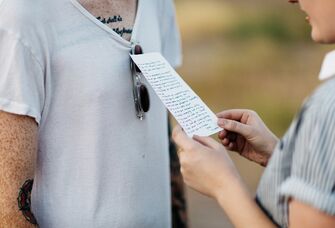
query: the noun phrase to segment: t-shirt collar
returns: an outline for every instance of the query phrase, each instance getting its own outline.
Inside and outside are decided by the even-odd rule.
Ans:
[[[324,80],[335,76],[335,50],[330,52],[325,56],[320,72],[319,77],[320,80]]]

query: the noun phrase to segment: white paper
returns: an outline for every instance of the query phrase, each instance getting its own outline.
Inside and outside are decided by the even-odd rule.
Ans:
[[[209,136],[222,130],[217,124],[217,117],[184,81],[167,61],[160,53],[149,53],[141,55],[130,55],[156,93],[166,107],[172,114],[184,130],[188,136],[192,137],[194,135],[205,136]]]

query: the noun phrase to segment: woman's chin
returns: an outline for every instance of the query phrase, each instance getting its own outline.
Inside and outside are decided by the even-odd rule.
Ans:
[[[315,42],[323,44],[331,44],[335,43],[335,34],[330,34],[332,35],[327,34],[327,35],[321,33],[320,31],[313,29],[311,35],[312,38]]]

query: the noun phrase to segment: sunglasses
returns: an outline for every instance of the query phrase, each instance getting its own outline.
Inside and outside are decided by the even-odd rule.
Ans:
[[[132,60],[130,62],[130,66],[132,74],[133,90],[133,94],[136,112],[136,116],[141,120],[145,119],[144,118],[144,114],[149,111],[150,106],[150,102],[149,93],[147,88],[143,82],[142,84],[142,77],[143,75],[141,71]],[[138,55],[143,54],[143,51],[141,46],[137,44],[133,44],[130,53],[133,55]]]

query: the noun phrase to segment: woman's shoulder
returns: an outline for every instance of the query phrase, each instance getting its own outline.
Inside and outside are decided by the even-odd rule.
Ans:
[[[304,104],[306,111],[312,114],[316,115],[320,117],[332,116],[335,117],[335,77],[326,81],[319,86],[308,99]]]
[[[292,125],[292,129],[288,135],[289,138],[295,142],[296,148],[299,152],[297,156],[307,157],[310,152],[310,157],[314,157],[317,150],[319,154],[328,154],[332,156],[335,154],[335,81],[335,77],[321,84],[307,100],[302,107],[300,112],[297,116],[296,119]]]
[[[333,167],[333,162],[335,162],[335,77],[325,82],[317,88],[314,92],[304,104],[292,127],[292,131],[288,135],[290,142],[294,142],[288,151],[292,151],[292,159],[295,164],[300,164],[295,168],[298,169],[303,166],[310,166],[307,168],[311,170],[318,169],[326,163],[332,171],[335,171]]]

